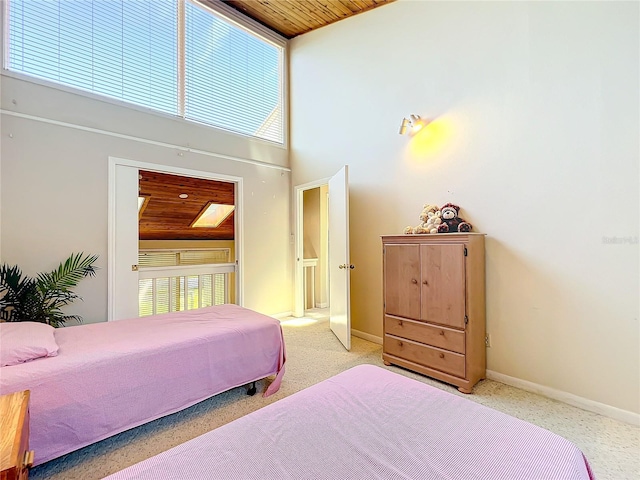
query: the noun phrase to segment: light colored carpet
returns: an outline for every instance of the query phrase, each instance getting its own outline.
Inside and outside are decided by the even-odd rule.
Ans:
[[[177,445],[354,366],[365,363],[381,366],[449,392],[463,396],[453,387],[396,367],[384,367],[381,358],[381,346],[355,337],[352,338],[352,350],[348,353],[330,331],[326,317],[312,314],[309,318],[282,320],[287,352],[286,372],[281,388],[277,394],[265,399],[259,394],[252,397],[246,396],[246,388],[237,388],[211,398],[185,410],[115,436],[32,469],[30,473],[30,480],[87,480],[98,479]],[[469,399],[548,429],[574,442],[584,453],[591,465],[598,480],[640,480],[640,428],[623,423],[493,381],[485,380],[477,385],[473,395],[464,395]],[[259,392],[264,389],[264,382],[259,382]]]

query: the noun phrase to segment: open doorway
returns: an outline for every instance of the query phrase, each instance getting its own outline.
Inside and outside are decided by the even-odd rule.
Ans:
[[[313,309],[327,309],[327,316],[329,306],[328,233],[328,179],[323,179],[294,187],[296,226],[295,245],[296,257],[294,317],[302,317],[307,312]]]
[[[235,184],[231,182],[182,176],[140,169],[139,174],[139,249],[138,257],[139,285],[139,316],[188,310],[235,302]]]
[[[302,318],[308,305],[309,286],[306,280],[311,273],[304,266],[305,260],[309,263],[318,252],[322,252],[326,244],[326,260],[316,262],[322,267],[326,268],[326,281],[324,285],[328,284],[329,324],[331,330],[348,351],[351,341],[350,284],[351,271],[356,267],[350,263],[349,242],[349,205],[348,166],[344,165],[337,173],[330,178],[294,187],[296,227],[296,236],[295,301],[294,316]],[[326,205],[326,228],[322,231],[320,210],[308,208],[308,216],[318,215],[318,247],[311,249],[308,244],[314,244],[305,236],[305,193],[318,188],[318,191],[306,193],[309,200],[316,195],[318,208],[322,205]],[[318,289],[314,284],[313,291],[317,293]],[[326,238],[326,243],[320,241],[320,238]],[[307,247],[305,256],[305,242]],[[314,279],[318,277],[316,272]]]
[[[310,188],[303,191],[302,208],[302,218],[303,230],[302,234],[303,266],[303,309],[304,313],[328,314],[329,301],[328,254],[328,187],[326,184],[318,187]]]
[[[228,276],[233,292],[228,301],[242,306],[243,301],[242,258],[243,247],[242,234],[242,178],[200,171],[134,161],[120,158],[109,157],[109,217],[108,227],[109,249],[108,274],[109,278],[108,299],[108,320],[137,317],[139,313],[139,298],[140,280],[145,276],[140,274],[140,262],[139,209],[144,207],[144,213],[152,212],[152,199],[145,205],[140,200],[140,170],[149,174],[166,174],[179,176],[183,183],[191,179],[202,179],[227,183],[232,185],[235,208],[229,220],[233,222],[233,247],[229,252],[226,268],[233,274]],[[188,282],[182,290],[186,295],[181,298],[180,306],[196,305],[195,298],[200,302],[204,294],[198,280],[197,295],[194,288],[189,293]],[[175,192],[177,197],[187,191]],[[189,275],[200,275],[197,271]],[[166,212],[168,208],[160,209]]]

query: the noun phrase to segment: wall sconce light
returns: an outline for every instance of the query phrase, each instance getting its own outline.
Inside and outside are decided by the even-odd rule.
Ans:
[[[412,135],[416,133],[429,123],[429,122],[421,118],[419,115],[411,114],[409,118],[403,118],[399,131],[399,134],[403,135],[408,132]]]

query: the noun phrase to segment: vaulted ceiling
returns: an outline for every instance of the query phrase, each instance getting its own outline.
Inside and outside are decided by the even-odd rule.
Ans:
[[[223,0],[224,3],[283,36],[289,39],[354,15],[391,3],[396,0]]]
[[[139,194],[148,199],[141,212],[139,220],[139,240],[234,240],[234,212],[215,228],[199,228],[190,226],[210,202],[226,205],[234,205],[235,185],[230,183],[140,170],[139,175]],[[180,195],[187,195],[187,198],[181,198]]]

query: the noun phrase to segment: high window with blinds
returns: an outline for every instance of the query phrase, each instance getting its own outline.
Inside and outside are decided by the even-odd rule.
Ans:
[[[283,47],[231,22],[221,15],[192,0],[7,0],[8,9],[6,35],[7,48],[6,69],[132,103],[230,131],[279,143],[284,143],[283,98]]]

